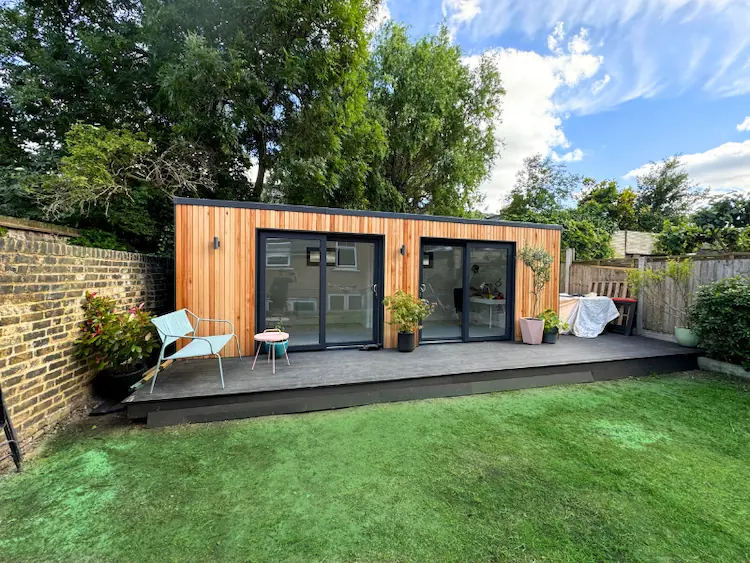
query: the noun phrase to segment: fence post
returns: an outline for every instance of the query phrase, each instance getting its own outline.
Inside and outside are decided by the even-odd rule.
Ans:
[[[642,336],[644,328],[645,294],[642,286],[641,288],[640,286],[637,298],[636,319],[636,331],[639,336]],[[642,272],[645,270],[647,257],[642,256],[638,258],[638,270]]]
[[[575,253],[573,248],[566,249],[565,258],[564,286],[564,293],[570,293],[570,272],[573,261],[574,261]]]

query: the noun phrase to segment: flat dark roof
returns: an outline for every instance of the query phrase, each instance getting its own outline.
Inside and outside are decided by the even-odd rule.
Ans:
[[[350,216],[388,218],[457,223],[487,225],[556,230],[563,230],[559,225],[484,219],[478,219],[444,216],[413,214],[333,208],[309,206],[234,201],[179,197],[173,197],[174,205],[191,205],[236,208],[259,209],[264,210],[311,213]]]

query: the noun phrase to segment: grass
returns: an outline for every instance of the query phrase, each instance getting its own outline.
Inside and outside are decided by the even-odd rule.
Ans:
[[[0,479],[0,560],[7,561],[436,561],[734,561],[750,559],[750,386],[737,381],[696,373],[450,399],[383,405],[340,411],[153,430],[143,428],[87,429],[64,433],[21,475]]]

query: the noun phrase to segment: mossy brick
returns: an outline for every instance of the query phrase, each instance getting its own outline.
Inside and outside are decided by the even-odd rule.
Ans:
[[[34,353],[30,352],[26,352],[21,354],[13,354],[9,359],[9,365],[15,365],[32,359]]]
[[[43,330],[38,330],[40,331],[35,331],[27,333],[23,336],[23,341],[26,342],[39,339],[45,336],[47,333]]]
[[[39,378],[42,382],[43,380],[41,376],[47,372],[48,368],[47,364],[43,364],[42,366],[32,370],[25,373],[26,377],[30,379]]]
[[[9,315],[0,317],[0,326],[8,326],[17,324],[22,321],[19,315]]]

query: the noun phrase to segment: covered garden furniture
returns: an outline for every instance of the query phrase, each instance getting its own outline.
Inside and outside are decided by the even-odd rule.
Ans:
[[[160,352],[151,387],[151,392],[153,392],[160,365],[164,360],[173,359],[193,358],[207,356],[213,356],[217,357],[222,390],[224,387],[223,371],[220,352],[233,337],[237,346],[237,353],[241,360],[239,340],[234,332],[234,325],[227,320],[201,318],[186,309],[182,309],[156,318],[151,321],[155,326],[163,343]],[[195,336],[201,322],[206,323],[227,323],[231,332],[227,334],[208,336]],[[170,356],[165,357],[166,347],[180,339],[188,339],[190,342]],[[190,318],[195,321],[192,325]]]

